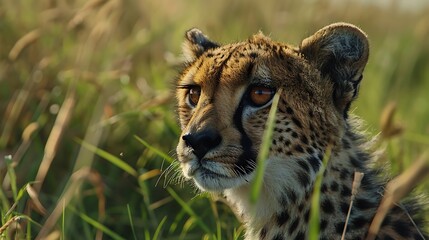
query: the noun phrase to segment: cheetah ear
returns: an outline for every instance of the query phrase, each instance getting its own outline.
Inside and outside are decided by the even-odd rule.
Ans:
[[[305,58],[321,71],[323,77],[329,77],[334,83],[333,99],[338,109],[347,117],[347,112],[352,101],[356,98],[363,71],[368,59],[369,53],[369,45],[367,35],[357,27],[353,25],[345,23],[336,23],[325,27],[318,31],[313,35],[303,40],[300,49]]]
[[[185,34],[185,40],[182,47],[183,54],[187,62],[192,62],[194,61],[206,51],[209,49],[216,48],[220,46],[216,43],[208,39],[208,37],[202,33],[203,32],[196,28],[195,28],[188,30]]]

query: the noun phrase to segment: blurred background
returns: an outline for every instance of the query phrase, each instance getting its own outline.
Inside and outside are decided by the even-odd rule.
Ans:
[[[296,0],[260,1],[235,1],[101,0],[0,0],[0,184],[1,239],[240,239],[243,229],[225,204],[197,191],[181,178],[174,161],[176,140],[180,132],[174,107],[174,81],[181,62],[180,50],[184,33],[189,28],[198,27],[214,40],[223,43],[243,40],[260,30],[273,39],[299,45],[300,41],[325,25],[339,21],[350,22],[362,28],[369,36],[371,47],[370,59],[364,75],[359,98],[352,108],[353,113],[363,118],[368,136],[380,135],[377,146],[386,149],[378,161],[382,164],[389,163],[393,174],[401,173],[429,147],[429,116],[428,98],[429,82],[429,2],[422,0],[382,1]],[[417,188],[417,192],[429,193],[427,181]]]

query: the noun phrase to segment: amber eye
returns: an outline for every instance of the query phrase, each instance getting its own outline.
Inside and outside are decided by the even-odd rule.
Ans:
[[[275,89],[263,86],[254,86],[250,88],[249,94],[249,98],[252,104],[255,106],[259,107],[264,105],[268,103],[273,97],[275,93]]]
[[[198,103],[201,93],[201,88],[198,86],[192,86],[188,91],[188,102],[190,106],[195,107]]]

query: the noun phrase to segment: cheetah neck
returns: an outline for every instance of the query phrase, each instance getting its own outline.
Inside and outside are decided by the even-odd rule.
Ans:
[[[226,190],[224,194],[236,212],[242,219],[247,228],[246,239],[305,239],[307,235],[309,217],[310,213],[313,184],[316,177],[316,172],[312,171],[311,164],[306,165],[302,163],[310,158],[283,159],[279,157],[272,157],[266,161],[266,168],[262,190],[258,202],[253,205],[250,201],[250,184],[234,189]],[[368,172],[363,163],[370,157],[358,148],[350,144],[353,140],[343,140],[341,150],[333,153],[326,168],[322,182],[320,201],[320,234],[329,238],[333,236],[341,236],[351,197],[351,189],[353,181],[354,170],[366,173]],[[374,199],[378,201],[379,197],[374,197],[378,189],[369,187],[364,181],[363,187],[359,192],[357,200],[359,205],[352,211],[351,226],[348,236],[357,236],[363,234],[358,230],[354,231],[353,226],[365,225],[371,221],[367,217],[372,217],[377,202],[372,202],[367,199]],[[304,176],[304,170],[308,170]],[[324,155],[319,154],[319,158]],[[368,178],[373,177],[369,174]]]

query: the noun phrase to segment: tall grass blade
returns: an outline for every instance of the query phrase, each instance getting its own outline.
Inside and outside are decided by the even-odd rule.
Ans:
[[[281,95],[282,89],[279,90],[275,95],[273,99],[268,118],[267,123],[263,136],[262,144],[261,144],[257,160],[256,175],[254,180],[252,184],[251,194],[250,198],[252,203],[256,203],[259,197],[261,191],[263,180],[265,169],[265,161],[269,154],[269,149],[271,145],[274,126],[277,109],[278,103]]]
[[[328,147],[325,153],[322,163],[322,165],[316,177],[316,179],[314,185],[313,192],[311,200],[310,219],[309,222],[309,240],[318,240],[319,238],[320,224],[320,218],[319,214],[320,210],[320,191],[322,183],[323,178],[323,174],[327,165],[329,159],[331,154],[331,149],[332,148]]]
[[[154,234],[153,239],[154,240],[158,240],[162,229],[164,224],[167,219],[167,216],[165,216],[161,221],[158,226]]]
[[[185,211],[190,215],[203,230],[207,233],[213,234],[212,233],[212,231],[210,229],[201,219],[186,202],[182,200],[172,188],[168,187],[167,190],[172,197],[180,204],[184,211]]]
[[[97,155],[103,158],[119,168],[123,170],[133,176],[137,177],[138,175],[137,171],[132,167],[119,158],[99,148],[79,139],[75,139],[76,141],[84,147],[91,151],[92,151]]]
[[[166,154],[162,151],[154,147],[139,137],[138,136],[134,136],[136,139],[146,147],[158,155],[166,160],[170,163],[171,163],[175,160],[173,158]]]
[[[67,239],[65,237],[66,228],[65,230],[65,204],[63,204],[62,207],[62,219],[61,224],[62,230],[61,228],[62,232],[61,230],[62,234],[61,232],[62,236],[62,240],[63,240]]]
[[[101,230],[103,232],[110,237],[115,240],[124,240],[126,239],[122,237],[111,230],[99,222],[93,219],[87,215],[81,212],[79,212],[71,207],[68,208],[80,217],[80,218],[97,229]]]
[[[137,240],[137,238],[134,227],[134,224],[130,208],[129,204],[127,204],[127,210],[130,224],[134,240]]]

